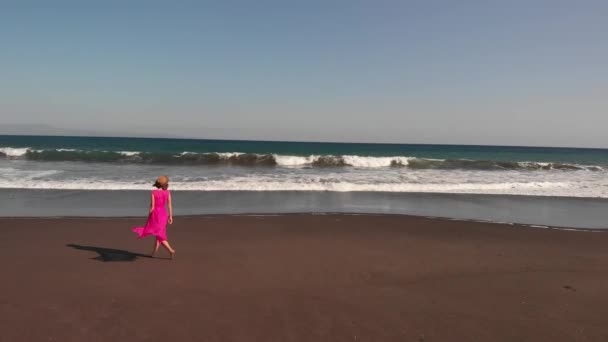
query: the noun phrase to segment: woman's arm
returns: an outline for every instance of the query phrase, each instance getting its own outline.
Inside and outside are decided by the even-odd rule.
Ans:
[[[154,208],[155,202],[154,195],[155,194],[151,193],[151,199],[149,212],[152,213]]]
[[[173,223],[172,211],[172,202],[171,195],[169,192],[168,199],[169,217],[168,223],[171,224]]]

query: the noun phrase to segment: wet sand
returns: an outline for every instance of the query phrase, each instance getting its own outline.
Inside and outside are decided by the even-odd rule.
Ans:
[[[143,218],[0,219],[0,259],[3,275],[0,285],[0,341],[402,341],[608,341],[608,233],[555,230],[506,225],[397,216],[353,215],[287,215],[283,216],[218,216],[176,217],[176,223],[168,229],[170,240],[177,252],[175,261],[148,258],[154,239],[137,240],[129,227],[142,224]]]
[[[540,225],[589,229],[608,229],[607,214],[608,198],[593,198],[470,194],[430,193],[299,191],[174,191],[172,195],[175,206],[175,214],[181,216],[254,213],[259,214],[315,213],[388,214],[451,218],[497,222],[509,222],[532,225]],[[125,217],[138,216],[146,212],[150,195],[148,191],[70,190],[3,189],[0,193],[0,217]]]

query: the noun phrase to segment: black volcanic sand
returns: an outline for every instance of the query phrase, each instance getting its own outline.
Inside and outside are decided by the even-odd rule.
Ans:
[[[568,231],[400,216],[356,215],[286,215],[282,216],[217,216],[177,217],[169,230],[170,240],[177,252],[175,260],[148,257],[154,238],[138,240],[129,227],[142,224],[146,219],[0,219],[0,260],[3,272],[0,288],[1,341],[371,341],[608,341],[608,233]]]

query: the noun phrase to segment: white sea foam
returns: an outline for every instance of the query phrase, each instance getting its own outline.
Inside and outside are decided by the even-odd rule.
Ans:
[[[199,182],[173,183],[173,188],[184,190],[225,191],[324,191],[347,192],[357,191],[374,192],[412,192],[457,193],[516,193],[541,192],[545,190],[565,190],[570,187],[568,183],[538,182],[526,183],[493,183],[471,184],[434,184],[430,183],[420,184],[388,183],[359,183],[339,181],[325,181],[321,179],[315,180],[284,181],[267,179],[263,180],[250,177],[236,177],[229,180]]]
[[[219,152],[221,153],[216,153],[219,158],[224,159],[228,159],[233,157],[237,157],[246,153],[238,152]],[[211,154],[214,152],[208,153],[203,153],[186,151],[178,154],[177,155],[177,156],[196,155],[207,154]]]
[[[278,166],[283,166],[287,167],[300,166],[311,165],[318,157],[313,155],[307,156],[300,156],[282,155],[274,154],[273,156]]]
[[[284,155],[272,154],[278,166],[282,166],[287,167],[312,165],[320,161],[324,158],[328,158],[337,161],[341,161],[346,165],[359,168],[382,168],[396,165],[403,166],[407,166],[410,159],[410,157],[402,157],[398,156],[392,157],[375,157],[351,155],[335,156],[322,156],[316,155],[302,156]]]
[[[243,154],[245,153],[239,152],[220,152],[222,153],[217,153],[218,156],[223,157],[229,157],[238,156]],[[198,154],[202,154],[198,152],[196,152],[185,151],[178,154],[179,155],[183,155]]]
[[[346,164],[354,167],[367,168],[374,168],[389,167],[393,165],[406,166],[411,158],[409,157],[401,157],[397,156],[393,157],[369,157],[353,155],[346,155],[342,157]]]
[[[12,157],[0,158],[0,188],[97,190],[148,190],[152,180],[160,174],[172,174],[172,189],[190,191],[277,191],[394,192],[467,193],[608,198],[608,172],[602,169],[592,172],[582,168],[571,169],[566,164],[536,163],[529,168],[509,168],[512,163],[507,163],[503,169],[485,168],[489,162],[453,160],[425,159],[404,156],[370,157],[352,155],[332,156],[259,155],[249,154],[239,152],[209,153],[211,158],[183,158],[184,163],[166,164],[153,162],[137,164],[140,158],[129,158],[137,151],[122,151],[124,163],[90,163],[75,161],[55,160],[55,154],[49,154],[49,158],[43,162]],[[28,149],[2,148],[0,152],[7,155],[15,156],[24,155]],[[264,165],[264,167],[246,167],[250,165]],[[217,162],[218,156],[226,162]],[[141,159],[145,161],[145,154],[141,153]],[[99,160],[105,160],[102,152]],[[547,166],[540,169],[534,165]],[[113,156],[107,160],[118,160]],[[268,163],[269,159],[277,164]],[[181,161],[177,155],[175,161]]]
[[[244,154],[245,153],[237,152],[224,152],[222,153],[218,153],[218,155],[222,158],[227,158],[236,157]]]
[[[608,198],[608,191],[584,192],[567,182],[520,182],[498,183],[474,183],[452,184],[430,183],[370,183],[353,181],[335,180],[331,181],[321,178],[296,179],[290,178],[280,180],[273,177],[248,177],[240,176],[222,180],[196,181],[192,182],[184,181],[172,181],[172,189],[184,191],[319,191],[352,192],[362,191],[369,192],[392,192],[413,193],[417,192],[436,193],[502,194],[550,196],[591,197],[601,197]],[[60,180],[39,178],[52,175],[57,171],[47,171],[47,173],[39,172],[26,175],[21,171],[19,179],[7,179],[3,176],[0,180],[0,188],[47,189],[94,190],[150,190],[150,185],[146,183],[89,178],[85,179]]]
[[[140,152],[132,151],[122,151],[118,152],[119,154],[127,156],[132,156],[140,154]]]
[[[29,151],[29,147],[23,148],[4,147],[0,147],[0,153],[2,153],[9,157],[20,157],[24,155]]]
[[[308,155],[304,156],[272,154],[263,154],[236,152],[212,152],[204,153],[187,151],[175,154],[168,153],[163,157],[149,156],[139,151],[108,151],[98,150],[56,149],[33,150],[28,148],[1,147],[0,154],[11,159],[28,159],[27,151],[38,152],[31,158],[40,161],[80,161],[84,160],[102,162],[114,162],[118,159],[107,154],[119,154],[127,158],[119,158],[123,162],[136,163],[147,162],[160,165],[165,164],[199,165],[229,164],[233,166],[246,166],[259,165],[283,167],[289,168],[306,166],[319,167],[348,167],[364,169],[370,169],[387,168],[396,166],[414,169],[456,169],[479,170],[518,170],[545,171],[549,170],[572,171],[580,170],[589,171],[606,171],[603,165],[587,165],[553,162],[535,162],[531,161],[517,162],[494,160],[448,159],[436,159],[405,156],[391,156],[381,157],[354,155]],[[128,158],[133,156],[141,156],[141,158]],[[73,152],[62,155],[61,152]]]
[[[55,175],[63,172],[59,170],[25,170],[8,167],[9,168],[0,168],[0,183],[4,182],[7,183],[13,182],[15,185],[12,187],[19,187],[22,183]]]
[[[66,148],[50,149],[32,149],[28,147],[24,148],[0,147],[0,153],[3,153],[10,157],[21,157],[25,155],[28,151],[39,152],[51,151],[60,152],[92,152],[92,151],[73,149]],[[118,153],[127,156],[132,156],[140,153],[141,152],[129,151],[119,151]],[[111,152],[109,151],[99,151],[102,152]]]

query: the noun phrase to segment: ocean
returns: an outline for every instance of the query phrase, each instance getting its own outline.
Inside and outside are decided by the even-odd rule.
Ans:
[[[239,190],[244,191],[342,191],[465,193],[584,197],[608,197],[608,150],[602,149],[478,146],[322,143],[120,138],[77,137],[0,136],[0,188],[95,190],[146,190],[159,174],[171,175],[171,187],[176,190],[205,191]]]
[[[124,194],[150,189],[157,175],[166,174],[171,177],[171,189],[179,192],[206,193],[255,193],[275,197],[280,193],[290,193],[289,198],[311,198],[311,193],[324,193],[334,199],[342,198],[328,208],[349,207],[348,198],[356,198],[358,193],[377,197],[379,203],[397,203],[393,196],[419,194],[512,196],[547,197],[608,199],[608,149],[492,146],[337,143],[132,138],[28,136],[0,136],[0,188],[15,191],[48,191],[70,191],[77,193],[106,190]],[[304,207],[294,207],[293,211],[324,211],[317,198]],[[365,205],[353,211],[366,212]],[[392,200],[387,200],[389,192],[393,194]],[[274,212],[269,207],[261,211]],[[99,215],[112,214],[107,210]],[[232,194],[230,204],[236,200]],[[5,211],[0,214],[12,215]]]

